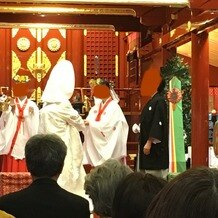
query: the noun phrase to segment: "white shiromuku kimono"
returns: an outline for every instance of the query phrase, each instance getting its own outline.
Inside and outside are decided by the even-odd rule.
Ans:
[[[43,108],[40,111],[40,124],[39,133],[53,133],[58,135],[64,141],[67,146],[67,153],[63,170],[61,174],[58,179],[58,183],[64,188],[71,192],[78,193],[80,184],[82,189],[83,181],[83,177],[85,176],[85,172],[82,165],[83,152],[82,145],[79,133],[79,130],[82,130],[84,122],[76,110],[74,110],[69,102],[62,102],[60,103],[51,103],[45,104]]]
[[[74,71],[73,66],[70,61],[62,60],[56,64],[51,73],[42,96],[42,101],[44,102],[43,107],[40,111],[40,118],[39,133],[43,133],[56,134],[64,141],[67,147],[67,153],[64,164],[63,170],[61,174],[58,179],[58,184],[63,188],[71,192],[84,196],[84,191],[83,187],[84,183],[85,171],[82,164],[83,154],[83,149],[82,144],[79,133],[84,127],[84,121],[78,113],[72,106],[69,100],[73,94],[75,81],[74,75]]]
[[[97,104],[92,107],[86,119],[89,124],[86,128],[84,132],[85,139],[84,146],[85,151],[84,164],[91,164],[92,166],[96,166],[103,163],[105,161],[110,158],[114,158],[119,159],[125,158],[127,154],[127,140],[129,128],[125,117],[120,107],[116,101],[108,98],[103,105],[103,102]],[[97,117],[101,107],[103,110],[101,116],[97,118]],[[96,121],[96,118],[100,120]],[[106,106],[104,110],[104,105]]]
[[[15,98],[14,103],[15,101],[15,108],[13,112],[11,105],[7,111],[3,111],[0,120],[0,155],[8,155],[12,156],[16,160],[23,160],[25,157],[24,151],[27,140],[38,132],[39,120],[39,110],[35,102],[30,100],[26,97],[22,100],[19,98]],[[20,171],[26,170],[18,167],[17,170]],[[15,162],[13,164],[17,165]],[[7,171],[9,170],[4,170]]]

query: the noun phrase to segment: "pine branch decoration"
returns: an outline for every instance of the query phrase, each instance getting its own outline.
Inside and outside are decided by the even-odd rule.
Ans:
[[[184,139],[186,152],[189,145],[190,147],[191,143],[191,78],[189,72],[189,67],[187,63],[184,63],[182,58],[178,56],[175,56],[167,61],[167,63],[161,69],[161,75],[164,80],[165,78],[166,84],[169,84],[169,82],[175,75],[181,82],[181,86],[183,93],[183,114],[184,134]],[[165,93],[169,90],[169,86],[167,86],[165,92]]]

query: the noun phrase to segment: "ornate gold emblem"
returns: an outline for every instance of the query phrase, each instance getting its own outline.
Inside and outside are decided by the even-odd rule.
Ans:
[[[16,74],[13,78],[14,81],[18,83],[25,83],[30,81],[30,79],[28,75],[20,75]]]
[[[21,67],[21,62],[18,57],[14,51],[12,51],[12,78],[14,78],[18,72]]]
[[[30,40],[28,38],[24,37],[23,37],[19,39],[18,38],[17,45],[18,49],[22,51],[27,51],[30,47]]]
[[[55,52],[59,50],[61,45],[60,41],[56,38],[51,38],[50,40],[49,38],[47,45],[50,51]]]
[[[39,50],[40,52],[40,60],[37,61],[40,61],[36,63],[37,58],[39,54],[35,51],[33,52],[27,62],[27,66],[33,77],[37,79],[38,82],[42,82],[41,81],[46,75],[50,69],[51,67],[51,63],[49,59],[44,51]]]
[[[12,99],[11,97],[4,94],[0,93],[0,111],[6,111],[8,108]]]

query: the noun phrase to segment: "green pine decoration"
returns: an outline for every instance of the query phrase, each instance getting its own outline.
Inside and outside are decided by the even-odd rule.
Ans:
[[[169,84],[169,82],[175,75],[181,82],[181,83],[183,94],[182,104],[183,106],[183,114],[184,134],[184,140],[186,152],[189,145],[190,147],[191,143],[191,77],[189,73],[189,67],[187,63],[184,63],[182,58],[178,56],[175,56],[167,61],[167,62],[161,69],[161,75],[164,80],[165,78],[166,84]],[[169,86],[167,86],[165,92],[169,91]]]

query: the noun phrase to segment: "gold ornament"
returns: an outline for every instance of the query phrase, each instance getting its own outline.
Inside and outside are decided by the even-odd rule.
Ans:
[[[61,45],[60,41],[56,38],[51,38],[50,40],[49,38],[47,45],[50,51],[55,52],[59,50]]]
[[[28,75],[20,75],[16,74],[13,78],[14,81],[18,83],[25,83],[30,81],[30,79]]]
[[[21,61],[20,61],[18,56],[17,55],[13,50],[12,53],[12,78],[14,78],[17,74],[19,70],[21,67]]]
[[[6,111],[8,108],[10,104],[12,98],[11,97],[1,93],[0,96],[0,111]]]
[[[23,37],[19,39],[18,38],[17,45],[18,49],[22,51],[27,51],[30,47],[30,40],[28,38],[24,37]]]
[[[40,50],[41,51],[39,63],[36,63],[38,53],[36,52],[38,51],[34,51],[31,55],[27,62],[27,66],[33,77],[39,82],[44,78],[50,69],[51,67],[51,63],[45,52]]]

